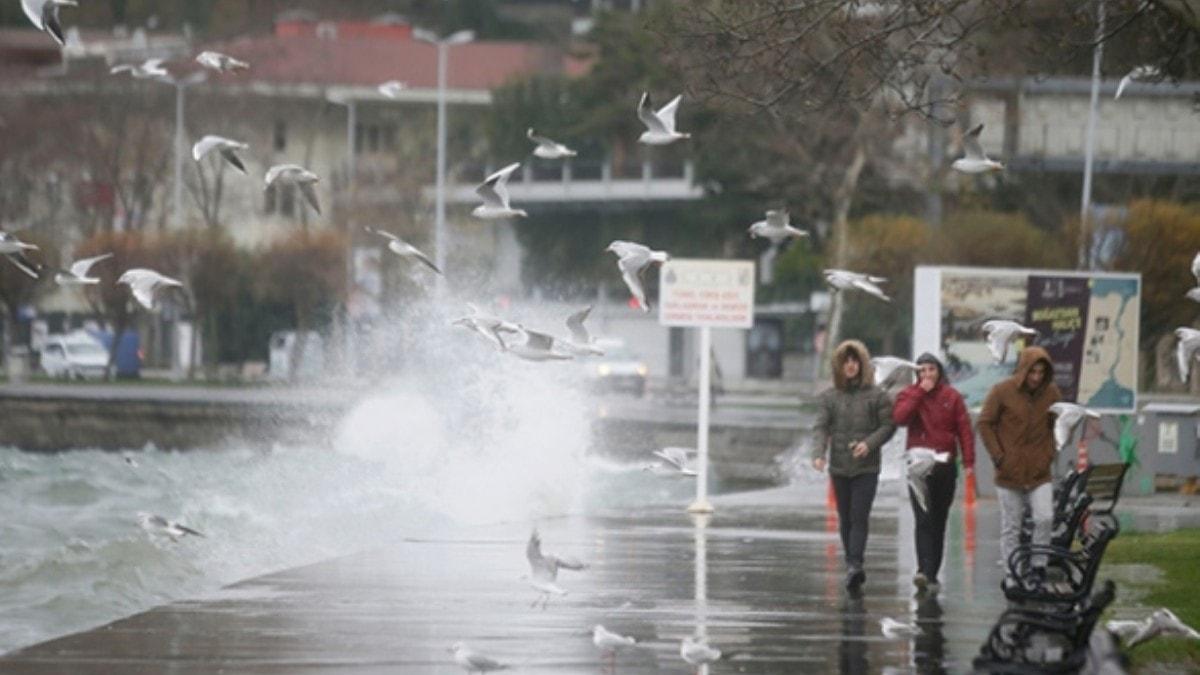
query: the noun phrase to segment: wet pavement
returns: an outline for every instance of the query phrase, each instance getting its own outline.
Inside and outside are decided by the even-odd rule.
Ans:
[[[900,508],[899,483],[882,484],[871,526],[864,593],[852,598],[845,591],[835,517],[827,510],[823,483],[715,498],[716,513],[704,521],[686,515],[682,505],[542,521],[539,526],[547,551],[580,557],[591,565],[583,572],[560,571],[559,581],[569,595],[551,599],[547,610],[530,608],[537,595],[520,577],[529,571],[523,554],[530,523],[459,529],[436,539],[397,541],[370,552],[244,581],[201,599],[171,604],[80,634],[57,639],[0,657],[0,672],[16,674],[171,673],[460,673],[446,649],[459,640],[523,673],[692,673],[678,653],[681,637],[699,634],[734,657],[711,666],[710,673],[792,673],[965,672],[1002,606],[997,565],[999,518],[991,501],[966,511],[956,506],[949,523],[942,593],[935,599],[914,599],[910,580],[914,569],[909,508]],[[591,644],[590,629],[595,623],[638,639],[639,647],[619,654],[613,667]],[[880,631],[880,617],[919,622],[925,634],[911,639],[886,639]]]

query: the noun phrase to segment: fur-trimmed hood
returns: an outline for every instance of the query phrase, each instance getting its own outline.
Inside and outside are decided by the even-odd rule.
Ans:
[[[832,354],[832,375],[834,384],[837,389],[844,391],[849,388],[850,383],[846,381],[842,373],[841,366],[848,353],[855,353],[861,365],[857,387],[868,387],[874,385],[874,367],[870,359],[869,349],[859,340],[845,340],[838,345]]]

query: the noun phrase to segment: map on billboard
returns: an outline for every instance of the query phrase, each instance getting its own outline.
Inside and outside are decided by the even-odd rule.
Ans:
[[[1130,411],[1135,408],[1138,364],[1138,326],[1140,306],[1140,276],[1132,274],[1087,273],[980,268],[919,268],[914,331],[914,351],[936,351],[946,360],[948,375],[971,408],[978,408],[992,386],[1012,374],[1020,350],[1033,343],[1047,350],[1054,364],[1054,378],[1067,400],[1105,411]],[[992,319],[1012,319],[1038,331],[1038,337],[1021,339],[1010,345],[1005,361],[999,363],[988,350],[981,324]]]

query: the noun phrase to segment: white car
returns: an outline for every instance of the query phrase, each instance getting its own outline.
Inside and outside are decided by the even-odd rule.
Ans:
[[[101,379],[105,376],[109,358],[108,350],[96,339],[84,331],[76,331],[65,335],[51,335],[46,338],[41,351],[41,368],[48,377],[75,379]]]
[[[603,356],[591,356],[580,359],[595,390],[603,392],[623,392],[641,396],[645,394],[648,371],[648,365],[627,347],[623,341],[615,339],[599,339],[595,344],[606,352]]]

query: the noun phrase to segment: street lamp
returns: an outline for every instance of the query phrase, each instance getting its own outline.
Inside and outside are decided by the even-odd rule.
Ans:
[[[1089,111],[1086,129],[1084,171],[1081,199],[1080,232],[1080,248],[1078,254],[1077,266],[1081,269],[1087,270],[1091,268],[1091,240],[1092,236],[1091,211],[1095,133],[1098,114],[1098,99],[1101,76],[1101,66],[1103,55],[1103,40],[1105,32],[1106,14],[1105,0],[1097,0],[1097,18],[1096,39],[1093,49],[1093,65],[1089,105]]]
[[[445,99],[448,53],[449,47],[468,43],[474,40],[476,34],[471,30],[462,30],[440,39],[433,32],[419,28],[413,30],[413,38],[437,46],[438,82],[437,107],[437,144],[435,210],[435,261],[438,268],[444,270],[446,261],[445,230],[446,115],[446,103]],[[437,275],[437,292],[440,297],[444,292],[444,276]]]
[[[356,282],[352,226],[353,208],[356,198],[357,151],[356,146],[357,112],[356,101],[348,96],[328,95],[327,100],[332,104],[345,106],[347,110],[347,184],[349,195],[349,207],[344,215],[346,234],[346,254],[345,265],[346,297],[343,314],[343,324],[344,356],[349,372],[353,375],[356,371],[355,365],[351,310],[350,304],[354,293]]]
[[[207,73],[203,71],[198,71],[184,77],[163,77],[162,81],[175,87],[176,91],[174,166],[173,187],[172,216],[173,225],[177,228],[182,225],[182,191],[183,183],[182,178],[184,158],[186,151],[186,143],[184,127],[184,107],[185,99],[184,92],[187,87],[202,83],[207,80]]]

